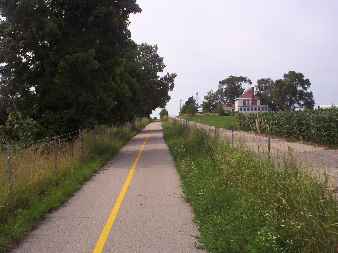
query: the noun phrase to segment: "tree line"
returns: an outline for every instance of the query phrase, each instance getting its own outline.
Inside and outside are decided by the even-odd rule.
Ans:
[[[288,73],[284,74],[282,79],[275,80],[275,81],[270,78],[263,78],[258,80],[255,88],[256,92],[256,96],[260,99],[262,104],[268,105],[271,111],[294,111],[298,109],[313,109],[315,104],[313,93],[310,89],[311,87],[311,82],[302,73],[294,71],[289,71]],[[204,100],[200,107],[193,96],[189,98],[181,109],[181,113],[185,113],[192,114],[197,112],[199,107],[206,113],[222,113],[223,109],[223,105],[233,106],[236,99],[242,95],[246,87],[250,87],[253,83],[248,77],[242,76],[234,76],[232,75],[220,81],[216,91],[210,90],[204,98]]]
[[[165,106],[170,99],[169,92],[174,89],[175,73],[163,73],[165,66],[163,58],[159,55],[157,46],[144,43],[139,45],[133,41],[128,27],[130,14],[142,12],[135,0],[85,0],[74,0],[70,1],[60,0],[27,0],[17,1],[5,0],[1,7],[1,14],[0,33],[0,129],[12,132],[11,126],[22,126],[26,135],[30,128],[30,138],[53,135],[82,128],[89,128],[99,124],[120,124],[141,117],[148,117],[154,109]],[[19,131],[11,134],[16,138],[22,138]]]

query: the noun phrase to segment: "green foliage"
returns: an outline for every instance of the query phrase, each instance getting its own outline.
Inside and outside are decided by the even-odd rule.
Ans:
[[[198,105],[194,97],[189,97],[187,101],[185,103],[181,109],[181,110],[180,114],[195,115],[198,111]]]
[[[204,100],[202,104],[202,109],[204,113],[216,113],[217,111],[218,106],[224,104],[226,99],[221,96],[221,90],[219,89],[215,92],[211,90],[208,93],[204,98]]]
[[[244,90],[243,86],[250,85],[252,84],[251,80],[246,77],[240,76],[229,76],[229,77],[219,82],[219,89],[218,89],[223,101],[230,104],[234,104],[236,99],[241,96],[244,91]]]
[[[167,119],[169,115],[167,110],[164,108],[163,108],[160,113],[160,119],[162,120],[166,120]]]
[[[246,77],[240,76],[230,76],[225,79],[219,82],[219,86],[216,92],[211,90],[204,98],[204,100],[202,104],[202,108],[204,113],[222,113],[219,115],[224,116],[222,111],[221,107],[226,104],[234,105],[236,99],[241,96],[244,91],[243,87],[252,83],[251,80]]]
[[[164,107],[171,97],[167,94],[174,88],[175,74],[168,73],[160,76],[165,67],[163,58],[159,56],[157,47],[146,44],[137,45],[131,39],[131,35],[128,28],[130,15],[141,11],[135,0],[113,1],[109,0],[95,1],[74,0],[70,1],[57,0],[53,1],[42,1],[30,0],[16,1],[6,0],[1,6],[2,13],[7,19],[0,24],[0,106],[0,123],[4,124],[10,112],[20,112],[24,118],[30,118],[37,122],[44,129],[47,137],[82,128],[87,128],[102,124],[118,124],[131,121],[137,117],[149,116],[156,107]]]
[[[29,118],[24,118],[18,111],[10,113],[6,122],[4,125],[0,125],[0,133],[1,143],[11,144],[12,143],[28,144],[33,142],[36,138],[40,132],[40,126],[33,120]]]
[[[310,110],[291,112],[261,113],[259,114],[239,114],[238,117],[241,129],[247,131],[252,131],[269,134],[277,136],[321,144],[336,146],[338,145],[338,108],[333,108],[331,109]]]
[[[294,71],[290,71],[286,74],[284,74],[284,78],[274,81],[269,78],[262,79],[258,80],[256,88],[257,92],[257,95],[261,100],[263,104],[267,104],[274,111],[293,111],[297,108],[313,109],[315,103],[313,97],[313,93],[309,90],[311,86],[311,83],[309,79],[306,79],[302,73],[298,73]]]
[[[165,138],[176,161],[177,168],[182,180],[183,189],[187,200],[191,203],[195,213],[195,218],[201,234],[200,241],[209,252],[216,253],[292,253],[296,252],[303,253],[331,253],[336,251],[338,227],[338,207],[334,196],[325,185],[308,176],[295,168],[275,169],[269,161],[259,160],[248,153],[232,149],[228,146],[209,138],[199,130],[192,130],[168,123],[165,126]]]
[[[152,111],[159,107],[164,108],[170,99],[169,92],[173,90],[175,78],[178,76],[174,73],[167,73],[163,76],[159,78],[159,73],[162,73],[166,67],[163,61],[163,58],[159,56],[157,45],[153,46],[143,43],[137,47],[136,68],[131,74],[134,78],[139,87],[137,91],[132,97],[130,102],[137,110],[137,115],[141,117],[145,117],[150,115]]]
[[[256,93],[257,97],[261,100],[261,104],[269,106],[270,110],[276,111],[276,107],[273,101],[273,96],[272,98],[273,92],[273,90],[275,86],[275,82],[272,79],[268,78],[263,78],[258,80],[257,79]]]

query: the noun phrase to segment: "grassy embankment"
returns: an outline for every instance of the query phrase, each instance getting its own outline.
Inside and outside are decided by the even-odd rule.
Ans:
[[[197,130],[189,130],[172,123],[165,123],[164,127],[166,140],[174,157],[178,171],[181,177],[183,188],[187,201],[191,203],[195,213],[195,218],[201,234],[200,243],[211,253],[279,253],[290,252],[335,253],[338,241],[338,207],[334,196],[327,188],[325,184],[319,182],[295,168],[275,169],[269,161],[259,160],[249,153],[234,149],[209,137]]]
[[[16,151],[10,161],[14,179],[9,185],[7,176],[3,172],[5,168],[0,167],[0,252],[7,252],[20,240],[48,213],[52,210],[57,208],[70,198],[83,184],[109,160],[141,129],[149,122],[143,120],[135,124],[135,128],[128,127],[112,128],[101,127],[91,131],[87,131],[83,136],[64,143],[39,144],[23,150]],[[0,154],[2,165],[3,163],[4,154]]]
[[[199,123],[217,127],[218,128],[226,128],[224,129],[238,128],[239,124],[237,118],[234,116],[223,116],[208,114],[201,114],[203,115],[185,116],[182,118]]]

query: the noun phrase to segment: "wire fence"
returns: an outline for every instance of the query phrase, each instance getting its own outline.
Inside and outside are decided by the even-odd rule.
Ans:
[[[107,150],[111,150],[120,146],[134,134],[138,130],[142,129],[148,122],[141,120],[132,124],[128,123],[122,127],[96,127],[92,129],[73,131],[65,134],[23,145],[19,144],[13,145],[2,145],[0,149],[0,222],[2,216],[6,216],[5,213],[16,208],[20,201],[20,197],[27,193],[28,195],[39,194],[46,189],[49,184],[57,182],[61,178],[66,175],[72,175],[74,170],[80,167],[81,164]]]
[[[238,131],[231,129],[218,128],[182,119],[173,119],[184,127],[199,129],[207,133],[209,137],[214,137],[230,145],[235,148],[251,152],[264,159],[270,159],[277,168],[298,168],[306,170],[309,173],[321,180],[325,180],[331,188],[337,190],[338,182],[338,150],[331,150],[324,147],[315,146],[298,142],[291,142],[278,138],[274,138],[268,135],[262,135],[251,132]]]

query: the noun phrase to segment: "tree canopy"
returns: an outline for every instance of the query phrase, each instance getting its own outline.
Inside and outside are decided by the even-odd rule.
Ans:
[[[229,104],[233,105],[236,99],[241,96],[244,91],[244,87],[252,83],[250,79],[246,77],[240,76],[234,76],[232,75],[219,82],[218,89],[214,92],[213,90],[209,91],[207,95],[204,98],[202,105],[203,112],[209,112],[214,113],[218,112],[223,109],[223,104]]]
[[[241,76],[232,76],[232,75],[219,82],[219,88],[218,88],[221,95],[221,98],[225,100],[223,102],[234,104],[236,99],[240,96],[241,96],[244,91],[244,87],[252,84],[251,80],[249,78]]]
[[[208,113],[214,113],[218,111],[219,105],[222,105],[226,99],[223,97],[222,96],[222,92],[219,90],[216,91],[210,90],[204,98],[204,100],[202,104],[202,108],[203,112]]]
[[[199,106],[196,100],[192,95],[191,98],[190,96],[182,107],[180,113],[181,114],[188,114],[193,115],[197,113],[198,111]]]
[[[160,118],[161,120],[165,120],[169,115],[168,111],[164,108],[160,111]]]
[[[274,81],[269,78],[262,79],[258,79],[256,88],[257,94],[264,104],[267,104],[272,110],[285,111],[293,111],[298,108],[303,109],[313,109],[315,104],[312,91],[310,91],[311,83],[309,79],[305,78],[303,74],[293,71],[289,71],[288,73],[284,74],[284,78]]]
[[[275,111],[293,111],[297,109],[313,109],[315,104],[312,91],[310,91],[311,85],[310,80],[304,77],[304,74],[294,71],[289,71],[288,73],[284,74],[283,79],[279,79],[275,81],[270,78],[262,78],[257,81],[256,90],[256,96],[260,99],[262,104],[269,106],[270,110]],[[220,105],[229,104],[233,105],[236,99],[240,97],[247,86],[251,86],[252,82],[249,78],[241,76],[232,76],[232,75],[219,82],[218,90],[214,91],[212,90],[207,93],[202,104],[203,112],[216,113],[220,107]]]
[[[37,122],[49,135],[80,128],[92,127],[96,124],[103,124],[122,123],[140,116],[148,116],[155,108],[164,107],[170,98],[169,93],[174,87],[175,74],[168,73],[160,75],[166,67],[163,58],[159,56],[157,46],[145,44],[138,45],[131,40],[131,35],[128,27],[130,14],[142,12],[135,0],[104,0],[100,1],[92,0],[85,1],[81,0],[66,1],[62,0],[28,0],[16,1],[6,0],[0,12],[7,18],[0,23],[0,102],[3,106],[0,112],[0,123],[4,124],[10,113],[18,111],[25,118],[30,118]]]

